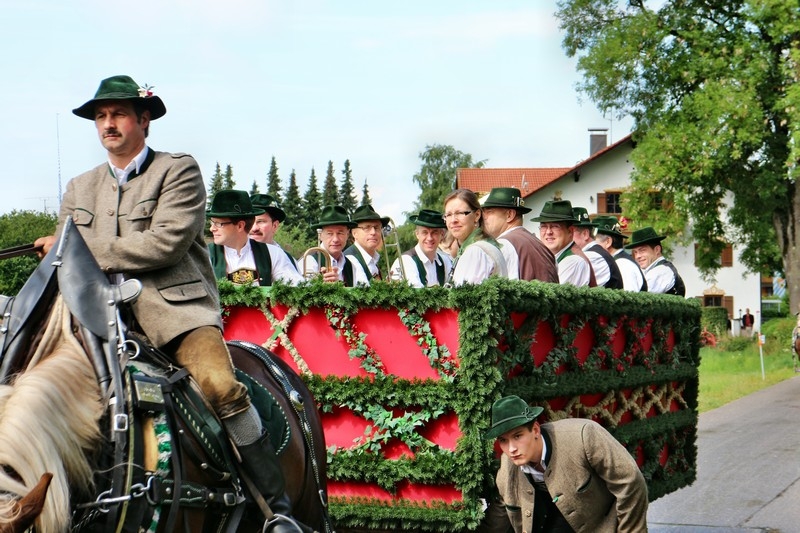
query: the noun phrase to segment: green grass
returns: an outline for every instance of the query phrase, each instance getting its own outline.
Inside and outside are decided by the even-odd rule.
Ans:
[[[704,412],[718,407],[756,391],[770,386],[796,375],[792,358],[791,337],[796,321],[794,317],[770,320],[764,324],[763,333],[766,337],[766,342],[763,347],[765,380],[762,378],[759,348],[756,339],[721,339],[716,348],[706,347],[701,349],[699,404],[699,412]]]

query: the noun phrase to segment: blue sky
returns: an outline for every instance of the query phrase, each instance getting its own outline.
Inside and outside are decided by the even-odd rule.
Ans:
[[[345,158],[350,160],[357,189],[367,180],[376,210],[400,223],[420,192],[411,177],[420,167],[419,153],[429,144],[449,144],[492,167],[571,166],[589,155],[588,127],[610,127],[613,142],[630,132],[631,120],[610,121],[574,89],[579,79],[574,62],[562,52],[554,1],[410,1],[398,2],[299,0],[281,3],[264,0],[141,0],[134,3],[91,0],[5,0],[2,20],[3,82],[0,86],[0,153],[4,162],[0,214],[16,209],[56,209],[60,183],[106,160],[92,124],[71,114],[71,110],[92,97],[101,78],[126,73],[142,84],[150,84],[166,103],[168,114],[152,124],[148,145],[158,150],[191,153],[199,162],[207,185],[217,162],[232,165],[238,188],[249,189],[255,178],[264,192],[271,156],[275,156],[285,185],[293,168],[303,191],[312,167],[321,179],[332,159],[338,181]]]

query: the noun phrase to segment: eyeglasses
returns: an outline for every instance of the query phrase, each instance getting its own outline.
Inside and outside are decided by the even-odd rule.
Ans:
[[[212,228],[216,228],[218,229],[223,227],[226,225],[232,224],[234,223],[230,221],[224,222],[214,221],[210,221],[210,227]]]
[[[371,232],[380,232],[381,230],[381,226],[379,225],[366,225],[362,226],[357,226],[356,229],[359,229],[368,233]]]
[[[564,230],[565,226],[561,223],[540,223],[540,232],[544,233],[550,230],[554,232]]]
[[[445,221],[449,220],[451,218],[463,218],[470,214],[474,212],[474,210],[471,210],[467,211],[458,211],[449,213],[445,213],[442,217]]]

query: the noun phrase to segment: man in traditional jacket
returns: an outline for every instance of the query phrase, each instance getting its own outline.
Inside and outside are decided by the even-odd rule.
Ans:
[[[544,243],[523,227],[523,216],[532,210],[525,206],[519,190],[515,188],[502,187],[493,189],[481,201],[484,220],[484,231],[498,241],[506,261],[509,279],[532,280],[559,283],[558,268],[553,254]]]
[[[633,257],[642,269],[647,279],[648,292],[670,294],[685,297],[685,285],[674,265],[663,256],[661,242],[667,237],[658,235],[652,227],[645,227],[633,232],[631,242],[625,245],[625,249],[631,250]]]
[[[615,260],[622,276],[624,290],[635,292],[647,292],[647,284],[645,276],[638,264],[624,249],[624,239],[629,238],[622,231],[619,221],[614,215],[595,217],[594,222],[597,226],[597,234],[595,239]]]
[[[500,498],[492,515],[497,520],[502,518],[502,510],[515,533],[531,532],[542,533],[639,533],[647,531],[646,519],[648,504],[647,486],[643,475],[630,453],[604,428],[590,419],[567,419],[541,424],[536,420],[544,409],[531,406],[517,396],[508,396],[495,401],[491,411],[492,426],[484,438],[495,439],[503,454],[496,480]],[[502,523],[493,525],[496,531],[503,530]]]
[[[547,201],[538,217],[531,220],[540,223],[540,239],[555,256],[558,267],[559,283],[564,284],[571,284],[577,286],[588,286],[593,287],[597,285],[593,269],[589,260],[573,239],[575,219],[573,215],[571,202],[564,200]]]
[[[438,286],[444,286],[452,268],[452,258],[438,247],[446,231],[446,225],[441,213],[436,211],[424,209],[417,214],[412,215],[408,218],[415,226],[415,235],[417,239],[417,246],[403,253],[400,258],[395,260],[390,270],[392,279],[403,279],[412,286],[418,288]]]
[[[254,224],[255,217],[264,214],[264,210],[253,207],[247,192],[238,190],[221,190],[214,197],[207,215],[209,217],[213,243],[209,245],[210,258],[217,278],[227,278],[237,284],[249,284],[269,286],[277,279],[289,284],[297,284],[303,280],[294,263],[280,248],[274,245],[261,243],[249,238],[250,231]]]
[[[573,207],[573,215],[576,220],[574,227],[573,239],[591,261],[598,287],[614,289],[623,289],[622,275],[613,257],[595,241],[594,233],[598,225],[591,221],[587,210],[582,207]]]

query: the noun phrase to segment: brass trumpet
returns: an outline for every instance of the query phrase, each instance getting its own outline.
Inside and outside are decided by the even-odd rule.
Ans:
[[[332,264],[332,257],[328,251],[321,247],[312,247],[305,251],[301,258],[302,274],[305,279],[311,279],[318,275],[321,275],[321,270],[317,272],[309,271],[307,267],[307,257],[312,254],[319,254],[323,257],[326,267],[330,268]],[[318,263],[320,270],[323,265]]]
[[[390,280],[393,280],[392,276],[391,265],[388,248],[393,247],[396,249],[396,254],[400,269],[401,280],[407,280],[404,264],[402,258],[402,251],[400,248],[399,235],[397,231],[396,226],[393,220],[390,217],[387,224],[383,226],[384,257],[386,262],[387,276]],[[387,242],[387,237],[392,237],[393,242]]]

